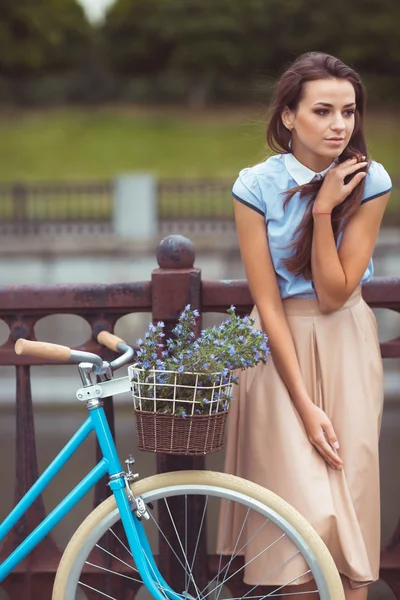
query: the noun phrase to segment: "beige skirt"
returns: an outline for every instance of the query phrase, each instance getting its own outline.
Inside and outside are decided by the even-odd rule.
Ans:
[[[313,526],[327,545],[341,574],[349,579],[352,587],[365,585],[379,578],[380,536],[380,493],[378,447],[383,401],[383,372],[374,314],[362,298],[360,287],[339,311],[323,315],[314,299],[286,299],[283,303],[306,387],[313,402],[324,410],[331,420],[340,444],[339,454],[345,464],[340,472],[330,468],[309,441],[302,422],[270,357],[267,363],[240,373],[230,411],[226,451],[225,471],[246,478],[271,490],[293,505]],[[230,510],[228,527],[220,521],[218,551],[231,555],[244,519],[239,507],[235,511]],[[260,556],[245,568],[244,582],[253,585],[261,581],[264,573],[273,571],[270,550],[267,557]],[[298,565],[289,564],[267,580],[269,585],[281,585],[298,575]],[[272,530],[263,532],[262,545],[259,538],[246,547],[246,560],[250,560],[275,538]],[[278,543],[272,561],[280,566],[293,552],[293,545]],[[260,328],[258,314],[255,308],[251,314],[256,320],[255,327]],[[303,583],[311,578],[306,575],[295,583]],[[246,522],[246,527],[252,528],[251,523]],[[222,540],[222,526],[225,532]]]

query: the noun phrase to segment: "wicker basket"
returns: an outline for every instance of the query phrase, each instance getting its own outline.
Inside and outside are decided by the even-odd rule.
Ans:
[[[145,451],[183,455],[204,455],[221,450],[223,446],[225,426],[232,392],[232,371],[227,374],[181,373],[174,371],[163,371],[153,370],[149,373],[134,365],[128,368],[132,389],[139,449]],[[200,401],[203,414],[196,414]]]

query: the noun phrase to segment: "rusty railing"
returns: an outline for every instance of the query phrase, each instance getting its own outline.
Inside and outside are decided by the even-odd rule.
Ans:
[[[16,436],[15,501],[19,500],[36,479],[38,470],[37,465],[30,378],[30,366],[42,364],[39,360],[15,355],[13,348],[15,340],[21,337],[35,340],[34,325],[42,318],[49,315],[67,313],[81,316],[90,324],[92,335],[79,349],[102,354],[107,359],[113,358],[95,342],[99,330],[113,331],[115,324],[120,317],[132,313],[151,312],[154,321],[164,320],[168,334],[173,327],[181,310],[188,302],[202,313],[222,313],[233,304],[242,315],[251,311],[252,301],[246,281],[202,281],[200,271],[194,267],[194,250],[190,241],[180,236],[171,236],[162,241],[157,250],[158,269],[153,271],[151,281],[103,285],[2,286],[0,290],[0,318],[6,322],[10,330],[8,341],[1,347],[0,366],[15,366],[17,387],[16,398]],[[23,598],[50,600],[54,576],[61,552],[49,535],[22,565],[6,578],[2,585],[12,600]],[[364,287],[364,297],[371,307],[400,312],[400,278],[377,278]],[[381,575],[400,600],[400,524],[396,530],[388,547],[382,552]],[[25,538],[27,533],[45,516],[43,500],[39,497],[33,507],[6,541],[0,553],[0,559]],[[162,472],[180,469],[204,469],[204,458],[177,457],[165,455],[157,455],[157,471]],[[400,338],[381,343],[382,357],[389,358],[400,358]],[[203,559],[198,562],[206,569],[205,578],[212,572],[215,558],[211,555],[206,560],[206,544],[202,543]],[[107,493],[103,482],[96,487],[95,498],[96,505]],[[160,550],[165,569],[172,569],[168,552]],[[243,586],[238,579],[231,591],[238,595],[242,593]],[[112,402],[108,410],[108,419],[113,423]],[[134,597],[134,590],[123,597],[129,599]]]

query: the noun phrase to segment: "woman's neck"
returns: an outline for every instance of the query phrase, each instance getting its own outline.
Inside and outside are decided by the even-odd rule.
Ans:
[[[317,173],[323,171],[329,167],[332,163],[334,159],[333,157],[327,157],[316,154],[309,150],[305,148],[298,148],[294,145],[292,148],[292,152],[296,159],[302,164],[313,171]]]

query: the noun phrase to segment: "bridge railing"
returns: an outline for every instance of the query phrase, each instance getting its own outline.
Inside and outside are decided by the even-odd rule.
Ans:
[[[182,309],[189,303],[203,315],[210,313],[224,313],[233,304],[241,315],[249,313],[253,304],[246,281],[203,281],[200,270],[194,266],[195,256],[194,247],[189,240],[180,236],[169,236],[162,241],[157,250],[158,268],[154,270],[150,281],[102,285],[76,285],[4,286],[0,287],[0,317],[9,327],[9,336],[0,351],[0,366],[14,366],[16,379],[15,418],[16,437],[15,502],[19,500],[35,481],[38,471],[30,376],[32,366],[43,364],[40,360],[15,355],[13,348],[17,338],[35,339],[35,324],[47,315],[64,314],[80,315],[90,325],[91,335],[78,349],[99,353],[109,361],[113,356],[96,342],[97,334],[104,329],[112,332],[118,319],[132,313],[150,312],[154,321],[164,320],[167,334],[172,330]],[[53,580],[61,552],[49,535],[28,560],[6,579],[2,585],[13,600],[32,598],[50,599]],[[364,287],[363,296],[370,306],[400,313],[400,278],[377,278]],[[394,590],[396,598],[400,600],[400,528],[398,526],[387,549],[382,552],[381,575]],[[0,560],[18,543],[25,538],[27,534],[45,515],[43,499],[39,497],[33,507],[6,541],[0,553]],[[204,458],[157,455],[157,471],[162,472],[179,469],[204,468]],[[400,358],[400,338],[381,342],[381,352],[383,358]],[[108,495],[104,481],[95,490],[95,505]],[[107,409],[108,419],[113,427],[113,408],[110,402]],[[213,556],[204,559],[205,568],[212,568]]]
[[[119,235],[119,221],[117,212],[122,209],[117,197],[120,189],[118,177],[115,181],[86,182],[0,183],[0,236],[39,236],[51,233],[60,234],[100,234]],[[199,233],[230,232],[234,230],[231,194],[232,181],[199,179],[193,180],[154,180],[154,185],[147,188],[135,187],[135,174],[129,177],[131,189],[123,192],[128,199],[123,202],[124,220],[131,214],[135,214],[135,220],[141,219],[141,206],[154,203],[153,213],[157,222],[155,230],[164,235],[179,231],[186,235]],[[400,182],[395,181],[394,186],[392,206],[396,204],[399,208],[388,212],[384,219],[384,225],[400,227]]]

